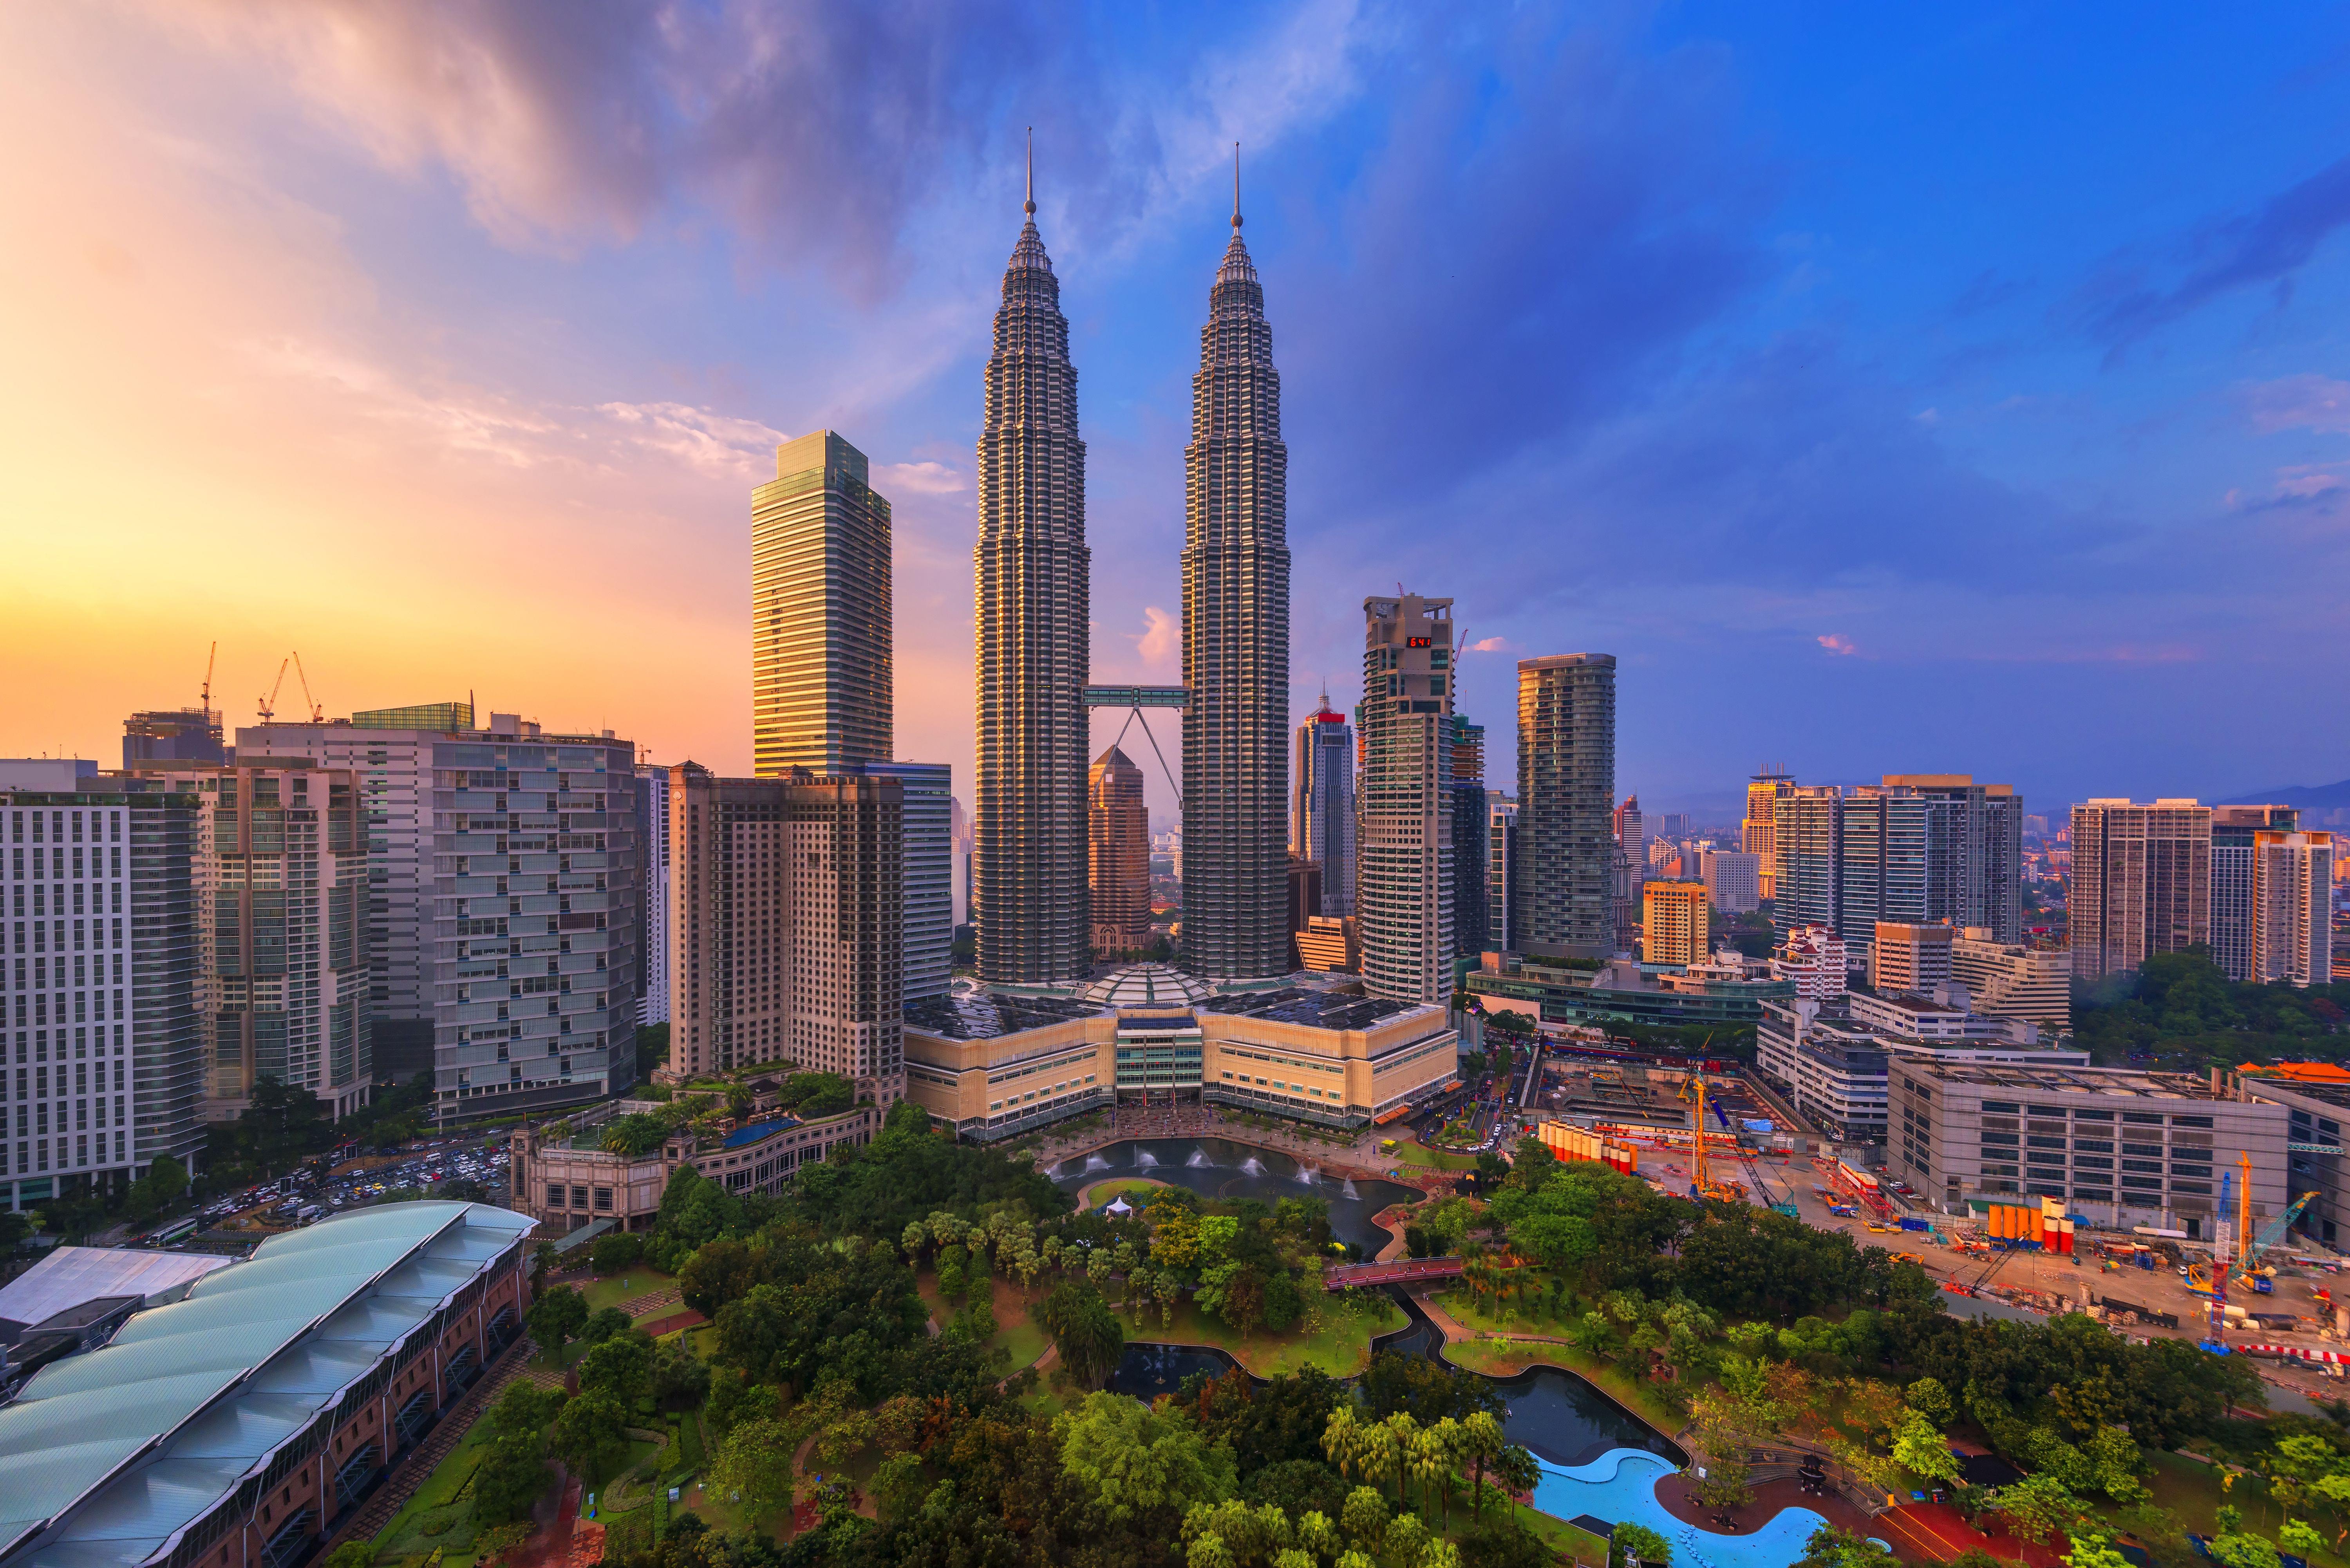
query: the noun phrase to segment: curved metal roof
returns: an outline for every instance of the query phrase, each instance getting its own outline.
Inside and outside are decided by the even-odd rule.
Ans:
[[[532,1228],[530,1218],[478,1203],[414,1202],[348,1213],[263,1243],[253,1258],[198,1279],[182,1301],[136,1314],[107,1346],[45,1366],[0,1414],[0,1558],[11,1568],[127,1568],[154,1560],[334,1401]]]

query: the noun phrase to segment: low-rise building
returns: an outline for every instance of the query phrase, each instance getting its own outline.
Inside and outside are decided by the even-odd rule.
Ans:
[[[1963,928],[1950,947],[1951,980],[1967,988],[1973,1010],[1981,1014],[2025,1020],[2060,1031],[2071,1026],[2072,953],[2064,950],[2043,950],[1999,941],[1990,928]]]
[[[1888,992],[1926,992],[1951,980],[1951,949],[1957,929],[1946,922],[1923,923],[1881,920],[1875,924],[1875,936],[1868,956],[1868,983],[1872,989]]]
[[[2082,1065],[2090,1060],[2087,1052],[2039,1049],[2032,1037],[2008,1039],[1993,1021],[1969,1019],[1961,1005],[1953,1016],[1947,1002],[1915,997],[1882,1000],[1865,991],[1855,991],[1840,1002],[1825,1003],[1799,997],[1765,1003],[1756,1033],[1758,1071],[1791,1095],[1801,1116],[1847,1142],[1885,1140],[1888,1132],[1888,1089],[1891,1064],[1898,1056],[1915,1055],[1945,1061]]]
[[[1815,1001],[1831,1001],[1844,994],[1848,982],[1848,956],[1846,943],[1825,925],[1811,924],[1794,928],[1773,960],[1773,976],[1793,983],[1794,994]]]
[[[606,1134],[629,1101],[598,1106],[563,1120],[515,1128],[510,1136],[509,1177],[513,1208],[540,1221],[573,1230],[602,1220],[634,1232],[651,1230],[668,1181],[679,1168],[691,1164],[701,1176],[738,1193],[776,1191],[804,1166],[824,1162],[836,1145],[868,1143],[880,1126],[885,1108],[868,1103],[823,1118],[770,1117],[706,1134],[681,1126],[654,1148],[637,1154],[603,1147]]]
[[[528,1304],[527,1219],[487,1205],[426,1201],[355,1210],[264,1241],[250,1259],[197,1279],[180,1301],[135,1313],[106,1345],[46,1365],[0,1412],[0,1559],[27,1568],[153,1564],[182,1568],[268,1568],[304,1561],[359,1508],[390,1465],[409,1452],[517,1334]]]
[[[1619,959],[1605,962],[1487,952],[1479,968],[1467,973],[1461,984],[1489,1012],[1505,1010],[1526,1013],[1541,1024],[1601,1026],[1613,1023],[1655,1027],[1696,1027],[1728,1030],[1753,1025],[1765,1002],[1795,995],[1795,984],[1782,978],[1731,978],[1717,960],[1686,971]]]
[[[2240,1099],[2196,1076],[2113,1068],[1957,1061],[1922,1053],[1896,1053],[1890,1064],[1887,1166],[1950,1212],[1971,1200],[2031,1196],[2057,1198],[2092,1220],[2119,1226],[2147,1224],[2183,1231],[2191,1241],[2213,1238],[2224,1179],[2250,1158],[2251,1206],[2255,1225],[2281,1212],[2286,1201],[2289,1107],[2269,1099]]]
[[[1157,965],[1139,965],[1090,984],[1078,995],[968,994],[910,1012],[906,1029],[907,1095],[962,1137],[990,1142],[1100,1106],[1222,1104],[1340,1128],[1357,1128],[1396,1108],[1431,1097],[1455,1076],[1460,1039],[1443,1007],[1364,996],[1351,987],[1319,989],[1295,984],[1217,993],[1188,975]]]
[[[2332,1247],[2350,1220],[2350,1159],[2345,1159],[2344,1125],[2350,1120],[2350,1070],[2329,1063],[2310,1062],[2243,1068],[2220,1079],[2225,1089],[2240,1097],[2279,1104],[2287,1110],[2288,1199],[2315,1194],[2295,1228]]]
[[[1336,917],[1311,915],[1295,937],[1301,966],[1309,971],[1333,973],[1359,971],[1360,950],[1356,920],[1352,916]]]

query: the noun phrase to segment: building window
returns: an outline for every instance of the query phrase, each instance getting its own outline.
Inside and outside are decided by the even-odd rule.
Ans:
[[[565,1208],[566,1189],[562,1184],[550,1183],[546,1185],[547,1203],[550,1208]]]
[[[587,1187],[575,1186],[571,1189],[573,1207],[584,1210],[588,1207],[588,1194]]]

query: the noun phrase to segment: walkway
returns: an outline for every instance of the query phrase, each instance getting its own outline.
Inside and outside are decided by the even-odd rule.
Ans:
[[[525,1334],[510,1345],[439,1422],[422,1443],[401,1459],[355,1514],[346,1516],[318,1550],[321,1559],[348,1539],[371,1539],[382,1531],[471,1428],[481,1411],[517,1377],[525,1375],[527,1362],[537,1354],[535,1343]]]
[[[1461,1276],[1464,1265],[1462,1258],[1452,1256],[1334,1265],[1324,1270],[1324,1289],[1334,1292],[1344,1288],[1409,1283]]]

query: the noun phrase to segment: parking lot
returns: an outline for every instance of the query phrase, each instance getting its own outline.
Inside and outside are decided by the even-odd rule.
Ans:
[[[508,1199],[508,1154],[503,1133],[426,1139],[390,1149],[359,1148],[324,1176],[306,1168],[212,1201],[197,1216],[203,1231],[267,1232],[313,1222],[318,1219],[385,1201],[393,1195],[414,1189],[428,1196],[448,1182],[477,1182],[491,1202],[504,1204]]]

